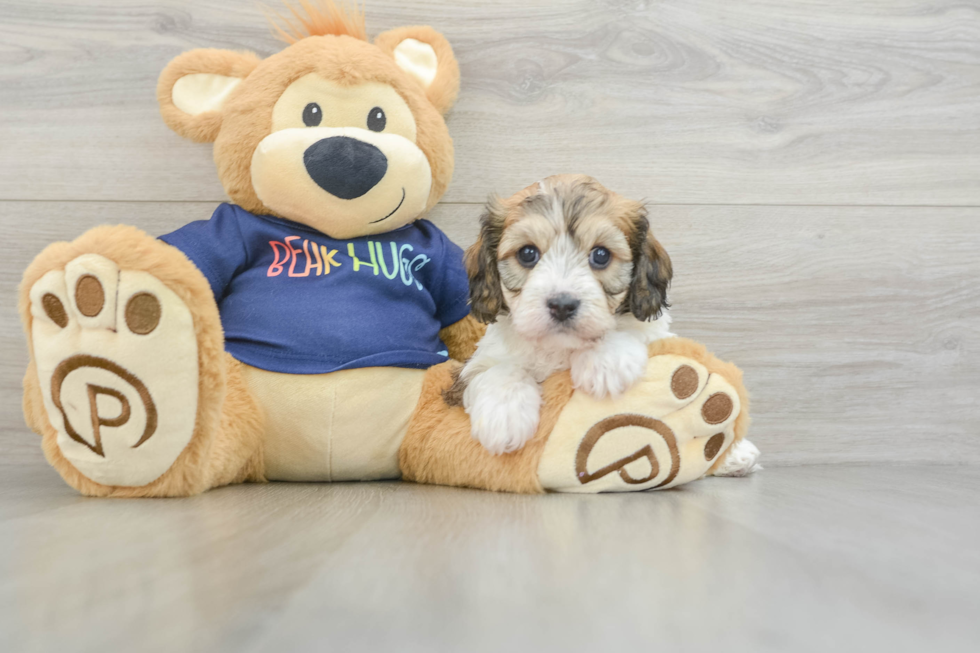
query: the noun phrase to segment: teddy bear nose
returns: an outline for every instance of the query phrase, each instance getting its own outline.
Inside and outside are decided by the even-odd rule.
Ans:
[[[334,136],[317,141],[304,152],[304,162],[308,173],[315,183],[329,193],[339,198],[347,200],[358,198],[370,191],[385,176],[387,169],[387,158],[381,150],[372,144],[346,136]]]

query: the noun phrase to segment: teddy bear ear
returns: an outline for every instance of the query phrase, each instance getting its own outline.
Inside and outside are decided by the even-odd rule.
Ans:
[[[441,114],[445,114],[454,104],[459,90],[459,70],[457,62],[449,42],[439,33],[427,26],[414,26],[394,29],[383,33],[376,37],[374,44],[393,58],[398,66],[412,77],[423,87],[429,100]]]
[[[259,63],[260,59],[253,53],[214,49],[195,49],[179,55],[168,64],[160,75],[157,92],[161,113],[166,124],[180,135],[196,142],[211,142],[215,140],[221,125],[223,103],[239,84]]]

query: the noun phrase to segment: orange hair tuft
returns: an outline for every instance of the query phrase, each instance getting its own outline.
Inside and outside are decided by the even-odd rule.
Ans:
[[[290,45],[308,36],[345,35],[367,41],[364,11],[356,5],[350,6],[339,4],[333,0],[298,0],[299,4],[298,8],[289,2],[284,3],[293,17],[284,16],[275,11],[266,9],[267,17],[277,36]],[[279,25],[277,20],[285,24],[285,27]]]

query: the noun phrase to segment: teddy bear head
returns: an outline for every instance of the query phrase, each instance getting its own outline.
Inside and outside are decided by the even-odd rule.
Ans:
[[[264,60],[251,53],[216,49],[194,49],[175,58],[162,72],[158,86],[158,98],[164,120],[176,133],[198,142],[214,142],[214,160],[221,181],[230,199],[248,211],[285,218],[314,228],[337,239],[387,232],[410,223],[434,205],[446,191],[453,171],[453,146],[443,116],[452,106],[458,91],[460,71],[447,39],[429,27],[405,27],[383,32],[371,43],[366,39],[363,15],[323,0],[316,4],[302,0],[303,12],[291,9],[298,20],[276,28],[290,46]]]

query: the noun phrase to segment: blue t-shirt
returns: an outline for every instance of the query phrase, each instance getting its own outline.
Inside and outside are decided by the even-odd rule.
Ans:
[[[373,366],[424,368],[446,361],[448,354],[438,332],[468,315],[468,282],[462,261],[462,250],[430,222],[423,219],[389,233],[338,241],[306,226],[270,216],[258,216],[228,203],[218,206],[210,220],[191,223],[160,238],[185,253],[208,279],[219,307],[227,351],[238,360],[255,367],[276,372],[310,374]]]

